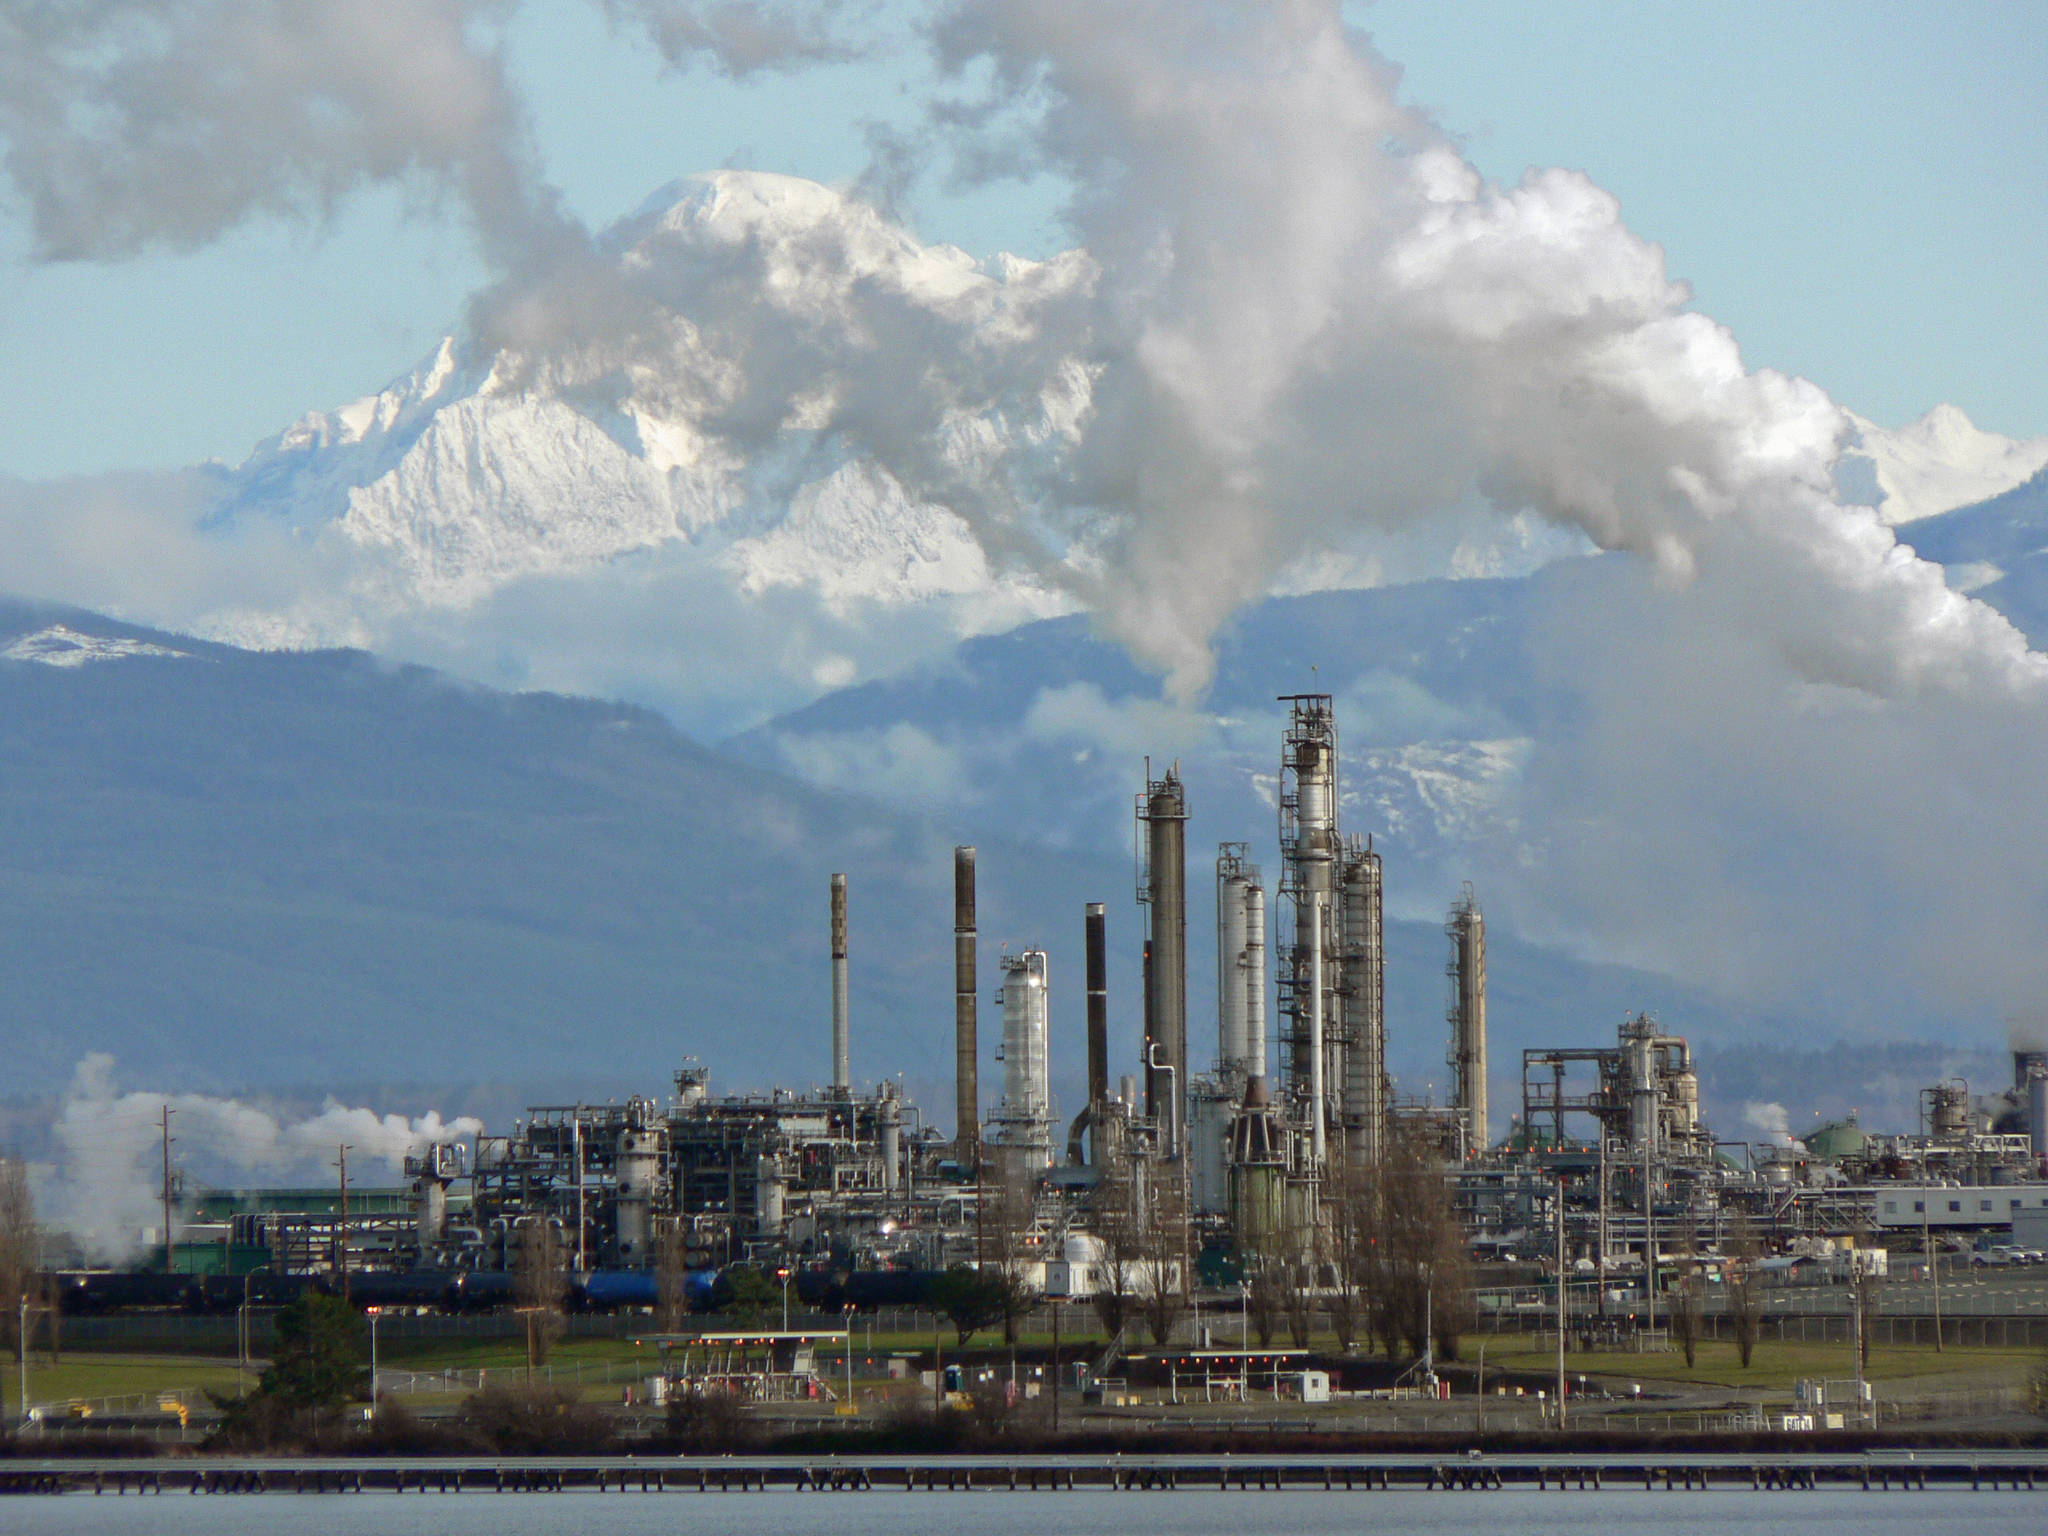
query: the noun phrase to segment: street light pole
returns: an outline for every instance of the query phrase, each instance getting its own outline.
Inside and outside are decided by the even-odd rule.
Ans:
[[[365,1309],[370,1325],[372,1388],[370,1408],[370,1417],[374,1423],[377,1412],[379,1392],[379,1381],[377,1335],[377,1327],[382,1308],[374,1306]]]
[[[853,1325],[856,1307],[850,1303],[845,1307],[846,1331],[846,1360],[847,1409],[850,1414],[855,1411],[854,1397],[853,1346]]]
[[[778,1269],[777,1273],[782,1289],[782,1329],[785,1333],[789,1331],[789,1295],[788,1290],[791,1271],[786,1267]]]
[[[25,1428],[28,1420],[29,1408],[28,1385],[28,1341],[27,1322],[29,1307],[28,1298],[24,1293],[20,1302],[19,1338],[20,1352],[20,1403],[22,1422]]]
[[[1052,1395],[1051,1414],[1053,1431],[1056,1436],[1059,1429],[1060,1394],[1062,1378],[1061,1349],[1061,1303],[1059,1297],[1053,1297],[1052,1304],[1053,1339],[1051,1389]]]

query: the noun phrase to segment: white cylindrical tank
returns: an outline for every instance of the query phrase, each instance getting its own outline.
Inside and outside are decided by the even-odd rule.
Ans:
[[[1243,976],[1245,1003],[1246,1073],[1249,1078],[1265,1078],[1268,1072],[1267,1047],[1265,901],[1263,887],[1254,881],[1243,888],[1245,942]]]
[[[1003,959],[1004,1083],[1003,1120],[1017,1129],[1011,1135],[1012,1142],[1027,1142],[1034,1150],[1042,1143],[1049,1161],[1052,1141],[1048,1054],[1048,957],[1044,951],[1030,950]]]
[[[1623,1040],[1630,1097],[1630,1132],[1632,1145],[1655,1151],[1657,1144],[1657,1106],[1655,1060],[1653,1044],[1654,1032],[1646,1019],[1638,1018],[1624,1026]]]
[[[414,1183],[417,1242],[423,1256],[431,1255],[440,1245],[445,1235],[448,1197],[447,1186],[437,1177],[425,1174]]]
[[[1248,882],[1243,864],[1233,845],[1227,845],[1218,862],[1218,1030],[1217,1067],[1224,1074],[1243,1073],[1248,1052],[1244,971],[1246,941],[1246,917],[1244,895]]]
[[[661,1132],[644,1126],[630,1127],[620,1135],[615,1154],[616,1184],[616,1232],[618,1259],[623,1266],[631,1267],[644,1263],[650,1255],[653,1210],[659,1177]]]
[[[781,1239],[785,1212],[787,1182],[779,1161],[772,1156],[761,1156],[756,1162],[756,1209],[758,1234],[765,1238]]]
[[[899,1187],[902,1153],[901,1130],[901,1103],[896,1094],[895,1084],[884,1084],[882,1097],[878,1106],[883,1184],[886,1191],[893,1192]]]

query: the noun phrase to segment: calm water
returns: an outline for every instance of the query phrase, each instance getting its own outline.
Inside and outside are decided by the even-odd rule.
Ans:
[[[1459,1536],[1510,1531],[1515,1536],[1643,1536],[1647,1527],[1680,1530],[1695,1536],[1997,1536],[2048,1531],[2048,1493],[1678,1492],[1300,1493],[872,1493],[835,1495],[793,1491],[747,1494],[386,1494],[0,1498],[0,1530],[12,1536],[67,1532],[204,1533],[212,1536],[384,1536],[393,1532],[435,1536],[552,1536],[560,1531],[615,1536],[920,1536],[930,1531],[995,1536],[1129,1536],[1133,1530],[1174,1536]]]

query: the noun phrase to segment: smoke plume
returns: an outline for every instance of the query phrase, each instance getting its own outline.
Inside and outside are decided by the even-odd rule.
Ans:
[[[352,1175],[396,1181],[406,1156],[429,1143],[479,1135],[483,1124],[469,1116],[446,1121],[435,1111],[413,1119],[342,1104],[332,1099],[312,1117],[284,1123],[269,1111],[232,1099],[116,1088],[113,1057],[96,1052],[80,1062],[52,1130],[56,1157],[37,1196],[44,1223],[72,1235],[91,1258],[114,1261],[137,1252],[144,1229],[162,1227],[162,1110],[169,1106],[174,1170],[186,1178],[186,1191],[252,1181],[334,1185],[339,1146],[349,1145]]]
[[[769,503],[838,451],[968,521],[994,568],[1061,589],[1165,680],[1177,706],[1203,695],[1220,626],[1293,573],[1458,521],[1530,515],[1619,556],[1556,579],[1534,661],[1573,696],[1541,740],[1488,875],[1525,932],[1735,987],[1870,989],[1890,1005],[2013,1010],[2048,986],[2037,765],[2048,758],[2048,658],[1834,488],[1849,417],[1814,383],[1746,366],[1734,336],[1704,315],[1608,193],[1568,170],[1490,185],[1430,118],[1400,100],[1398,72],[1331,0],[957,0],[924,33],[943,78],[920,132],[891,139],[875,180],[1049,178],[1064,186],[1073,250],[1039,263],[933,248],[851,198],[725,184],[591,238],[538,175],[522,109],[490,38],[502,6],[456,0],[193,0],[167,7],[112,0],[0,18],[0,133],[44,258],[116,257],[152,246],[190,247],[255,216],[324,217],[359,186],[396,181],[460,206],[501,277],[474,305],[469,361],[509,392],[533,383],[606,414],[621,400],[755,466]],[[707,57],[732,74],[845,55],[882,24],[862,8],[612,1],[610,14],[678,62]]]

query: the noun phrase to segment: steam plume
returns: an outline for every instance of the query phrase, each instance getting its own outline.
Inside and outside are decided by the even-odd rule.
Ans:
[[[474,1136],[482,1131],[482,1122],[466,1116],[445,1122],[436,1111],[414,1119],[328,1101],[319,1114],[286,1124],[265,1110],[233,1099],[116,1089],[113,1057],[96,1052],[80,1062],[53,1129],[57,1157],[38,1196],[45,1224],[71,1233],[90,1257],[113,1261],[135,1253],[142,1229],[161,1226],[161,1110],[169,1105],[177,1168],[207,1183],[291,1179],[323,1185],[334,1183],[337,1147],[349,1144],[352,1165],[371,1177],[397,1178],[406,1155],[431,1142]]]

